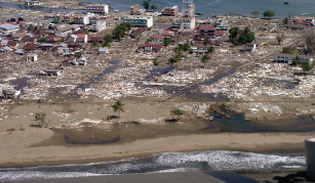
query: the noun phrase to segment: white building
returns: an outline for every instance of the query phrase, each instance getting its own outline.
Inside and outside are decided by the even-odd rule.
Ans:
[[[147,27],[149,28],[153,26],[153,17],[151,16],[145,16],[147,17],[141,16],[131,16],[127,17],[124,17],[123,20],[124,23],[129,23],[134,27]]]
[[[34,62],[38,60],[38,55],[36,54],[31,54],[27,55],[27,61],[29,61]]]
[[[98,32],[100,32],[106,29],[106,20],[98,20],[96,23],[95,27],[95,31]]]
[[[294,58],[298,57],[300,62],[309,62],[309,64],[312,64],[314,59],[314,56],[302,55],[289,54],[283,53],[279,53],[278,55],[277,53],[276,60],[274,60],[278,63],[286,63],[291,64]]]
[[[42,4],[42,2],[36,1],[25,1],[24,4],[26,6],[38,6]]]
[[[87,12],[98,13],[108,13],[109,11],[108,5],[104,4],[95,5],[91,4],[90,5],[86,5],[86,10]]]
[[[20,30],[20,27],[17,25],[10,24],[8,23],[3,23],[5,24],[0,24],[0,32],[2,32],[4,34],[8,34],[16,32]]]

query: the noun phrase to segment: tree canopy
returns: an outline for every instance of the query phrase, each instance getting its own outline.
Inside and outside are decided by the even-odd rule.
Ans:
[[[152,8],[150,9],[157,10],[160,8],[159,5],[154,4],[150,7]]]
[[[143,8],[147,10],[150,8],[150,4],[151,0],[144,0],[142,3]]]
[[[305,47],[305,51],[304,49],[305,54],[310,54],[315,53],[315,33],[314,31],[312,32],[307,33],[304,35]]]
[[[103,46],[108,47],[110,47],[110,43],[112,43],[113,39],[111,35],[107,34],[106,34],[103,41]]]
[[[265,12],[264,10],[263,16],[266,17],[270,18],[274,16],[276,14],[271,10],[266,10]]]
[[[163,42],[164,46],[166,46],[167,47],[170,43],[171,45],[172,40],[170,38],[166,37],[167,38],[164,38]]]
[[[115,102],[116,103],[111,106],[113,110],[115,113],[118,112],[120,116],[120,112],[124,112],[124,106],[123,108],[124,104],[119,100]]]
[[[113,31],[112,33],[112,37],[116,39],[121,40],[121,38],[122,38],[127,34],[125,33],[131,30],[131,24],[129,23],[122,23],[118,25],[117,25]]]
[[[230,35],[229,36],[230,40],[234,45],[250,43],[254,41],[255,39],[255,35],[247,26],[244,30],[240,30],[238,27],[234,27],[229,30]]]

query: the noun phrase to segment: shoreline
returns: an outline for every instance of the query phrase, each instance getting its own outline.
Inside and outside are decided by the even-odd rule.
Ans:
[[[82,164],[109,161],[132,158],[137,158],[146,157],[155,154],[166,152],[183,152],[215,150],[225,150],[264,153],[268,154],[271,153],[303,153],[304,147],[304,139],[315,136],[315,132],[309,132],[307,133],[254,133],[250,134],[228,133],[197,135],[184,135],[156,138],[154,139],[136,140],[130,143],[101,145],[71,147],[53,146],[48,146],[31,148],[27,147],[22,147],[11,149],[7,147],[1,147],[0,154],[1,154],[0,163],[0,168],[17,168],[35,166],[46,166],[72,164]],[[76,153],[74,157],[73,153],[74,149]]]

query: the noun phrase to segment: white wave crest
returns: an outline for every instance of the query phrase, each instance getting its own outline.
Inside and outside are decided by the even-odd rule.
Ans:
[[[259,169],[280,168],[284,168],[284,166],[294,165],[295,166],[305,166],[305,156],[290,156],[276,155],[262,154],[252,153],[233,151],[207,151],[205,152],[201,152],[179,153],[164,153],[156,157],[156,163],[163,165],[166,165],[174,167],[183,166],[186,164],[191,163],[205,162],[211,167],[215,170],[225,170],[248,169]]]

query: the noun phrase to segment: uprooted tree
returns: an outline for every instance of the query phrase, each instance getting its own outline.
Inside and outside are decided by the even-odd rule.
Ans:
[[[305,44],[305,48],[304,50],[305,54],[310,54],[315,53],[315,31],[311,31],[313,32],[309,32],[305,34],[304,34],[303,38],[304,37]]]

